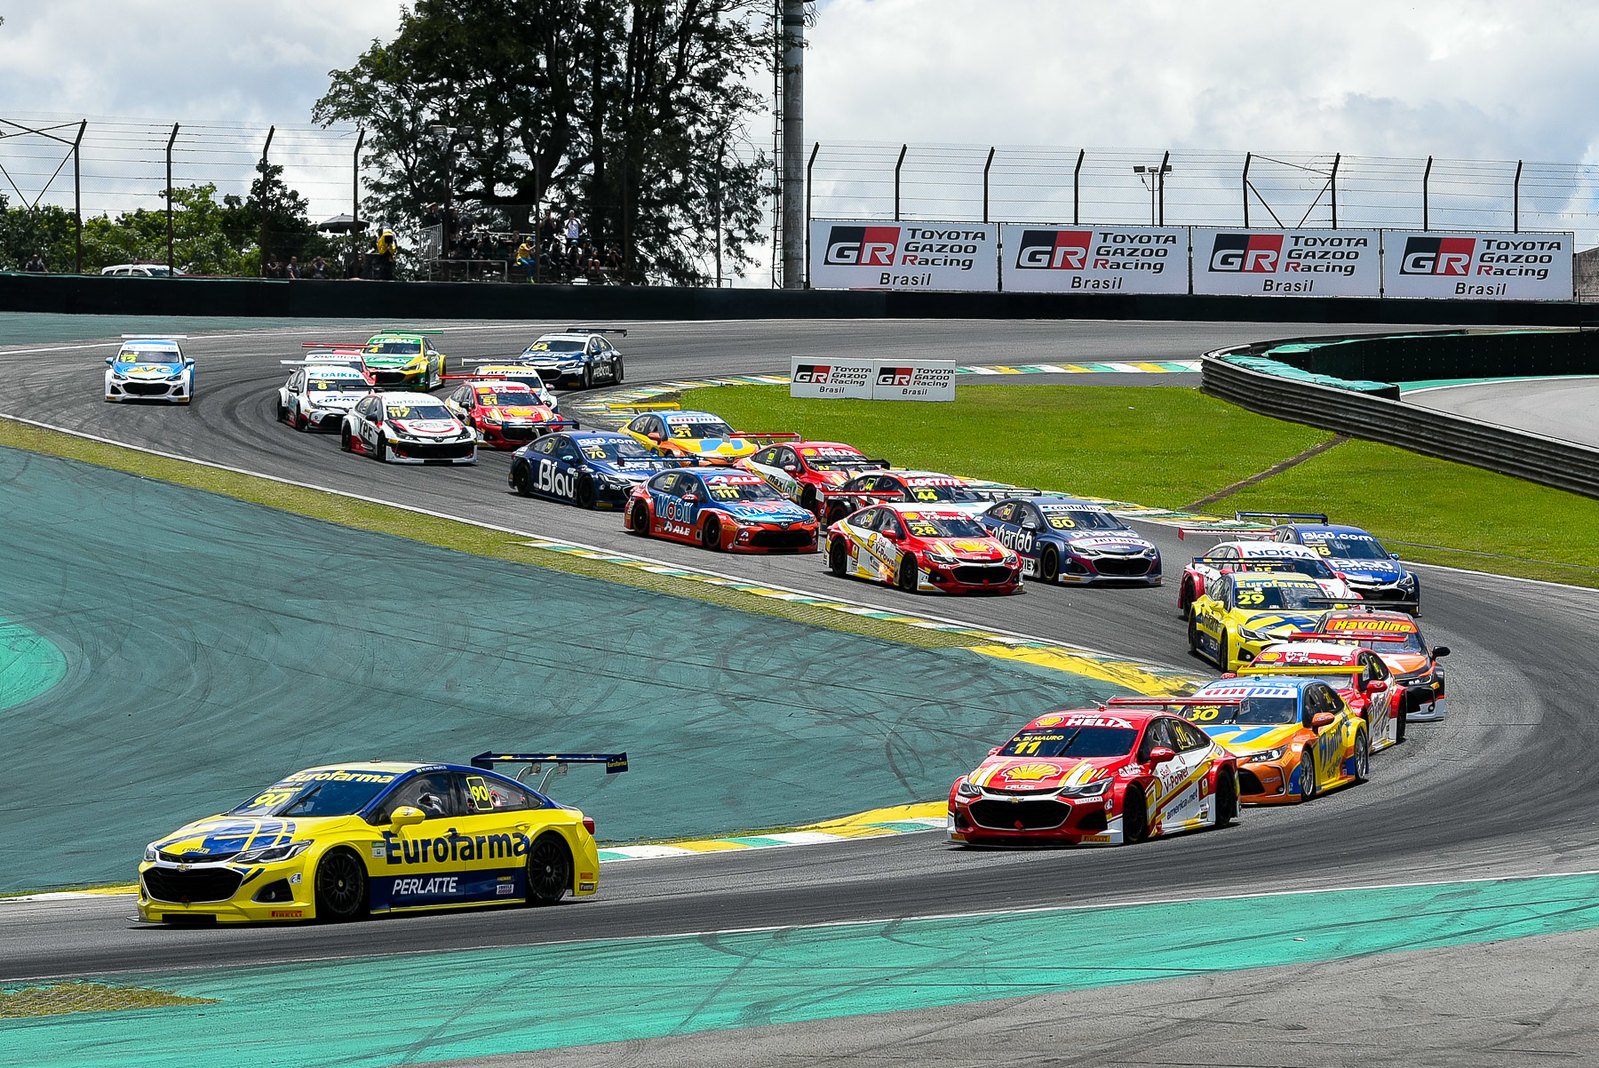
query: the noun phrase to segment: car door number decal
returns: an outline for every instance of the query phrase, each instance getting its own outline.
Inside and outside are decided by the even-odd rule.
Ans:
[[[560,470],[554,460],[544,457],[539,463],[535,484],[536,489],[559,497],[570,498],[574,496],[575,486],[575,478],[571,473]]]

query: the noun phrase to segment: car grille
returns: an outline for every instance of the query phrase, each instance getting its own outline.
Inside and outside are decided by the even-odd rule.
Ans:
[[[1254,773],[1240,766],[1238,770],[1238,783],[1239,793],[1246,796],[1260,794],[1264,792],[1263,784]]]
[[[984,799],[974,802],[969,808],[972,821],[980,826],[1002,830],[1041,830],[1059,828],[1071,814],[1071,808],[1053,800],[1016,803]]]
[[[370,374],[374,383],[379,385],[394,384],[403,384],[419,376],[414,372],[410,372],[398,370],[370,370]]]
[[[970,585],[989,585],[1006,584],[1012,582],[1014,573],[1011,569],[1002,565],[962,565],[954,567],[952,571],[953,578],[959,582]]]
[[[756,547],[775,548],[803,548],[811,546],[815,540],[815,531],[808,528],[791,528],[784,530],[757,530],[752,532],[749,544]]]
[[[123,385],[124,392],[132,395],[161,396],[169,394],[172,387],[171,383],[165,382],[135,382],[128,382]]]
[[[454,459],[471,455],[473,447],[471,442],[457,442],[440,444],[408,442],[391,443],[390,448],[399,455],[419,459]]]
[[[144,873],[143,880],[147,896],[156,900],[180,903],[225,901],[234,896],[242,881],[241,873],[227,868],[206,868],[192,869],[186,872],[163,868],[151,868]]]
[[[500,435],[504,440],[530,441],[539,436],[542,428],[532,424],[518,424],[500,426]]]
[[[163,851],[159,853],[160,859],[173,863],[218,863],[230,860],[237,855],[237,851],[222,853],[207,853],[201,856],[190,856],[174,854]]]
[[[1100,575],[1123,577],[1143,576],[1149,573],[1153,560],[1139,556],[1125,557],[1102,556],[1093,559],[1093,565]]]

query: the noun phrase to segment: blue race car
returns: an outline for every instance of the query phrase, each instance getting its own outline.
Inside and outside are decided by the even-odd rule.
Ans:
[[[1052,583],[1084,584],[1134,582],[1156,587],[1162,583],[1161,558],[1158,548],[1099,505],[1072,497],[1047,495],[1001,501],[977,517],[988,532],[1023,557],[1024,575]]]
[[[507,481],[522,496],[541,497],[592,509],[623,509],[634,487],[666,468],[684,465],[685,461],[652,453],[629,435],[614,432],[580,430],[551,433],[515,451]]]
[[[765,552],[783,551],[816,552],[818,525],[817,516],[778,493],[761,476],[739,468],[699,466],[663,472],[633,489],[623,525],[635,535],[661,537],[702,546],[713,551]]]
[[[1279,541],[1304,545],[1317,553],[1336,571],[1341,573],[1350,588],[1361,594],[1363,602],[1399,609],[1420,616],[1421,585],[1417,574],[1402,565],[1398,554],[1387,551],[1373,535],[1357,527],[1329,523],[1326,514],[1239,512],[1235,516],[1241,520],[1265,520],[1273,522],[1273,537]]]
[[[613,385],[621,385],[625,374],[622,354],[610,342],[608,334],[626,335],[626,329],[587,327],[570,327],[565,331],[543,334],[530,343],[517,358],[517,362],[534,366],[546,383],[592,388],[598,376]]]
[[[194,396],[195,379],[194,360],[184,354],[179,342],[184,336],[156,337],[126,335],[117,355],[105,358],[108,368],[104,376],[104,401],[109,402],[128,400],[156,400],[188,405]]]

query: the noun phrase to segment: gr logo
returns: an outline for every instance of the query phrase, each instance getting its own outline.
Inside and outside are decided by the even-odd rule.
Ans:
[[[1408,237],[1400,265],[1400,274],[1467,276],[1475,250],[1476,238],[1460,238]]]
[[[809,383],[824,384],[828,382],[832,369],[831,365],[812,365],[798,364],[793,375],[793,381],[801,383]]]
[[[896,367],[884,366],[879,369],[877,377],[877,384],[885,386],[908,386],[912,384],[914,377],[915,369],[911,367]]]
[[[832,226],[830,230],[824,258],[824,264],[881,267],[893,266],[900,235],[899,226]]]
[[[1219,234],[1215,237],[1209,269],[1213,272],[1252,273],[1276,273],[1280,259],[1283,239],[1281,234]]]
[[[1017,269],[1082,270],[1086,266],[1092,231],[1025,230],[1019,245],[1016,263]]]

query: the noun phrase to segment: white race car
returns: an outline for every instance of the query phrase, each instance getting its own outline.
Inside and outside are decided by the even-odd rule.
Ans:
[[[383,462],[418,464],[474,464],[477,459],[477,437],[474,431],[454,416],[439,399],[429,394],[408,392],[381,393],[374,392],[366,395],[344,416],[340,433],[340,446],[346,451],[372,456]]]
[[[517,357],[517,361],[535,367],[546,382],[590,388],[599,380],[619,386],[624,378],[623,356],[608,340],[607,334],[626,335],[626,329],[586,327],[571,327],[564,331],[540,335]]]
[[[296,368],[278,390],[277,418],[296,430],[330,430],[338,427],[349,410],[371,391],[371,385],[357,365],[336,362],[318,363],[314,358],[302,361],[280,361]]]
[[[124,340],[117,354],[105,359],[108,366],[104,381],[104,399],[108,402],[128,400],[157,400],[187,405],[192,401],[195,389],[194,360],[184,354],[179,343],[183,336],[155,338],[124,334]]]
[[[1344,576],[1332,568],[1314,551],[1301,545],[1259,540],[1222,541],[1204,554],[1193,558],[1184,570],[1178,597],[1179,614],[1186,617],[1189,604],[1205,593],[1208,585],[1224,574],[1239,572],[1290,572],[1310,578],[1317,583],[1327,598],[1353,603],[1361,600],[1361,595],[1346,582]],[[1198,533],[1215,534],[1202,528],[1179,528],[1179,537]]]

